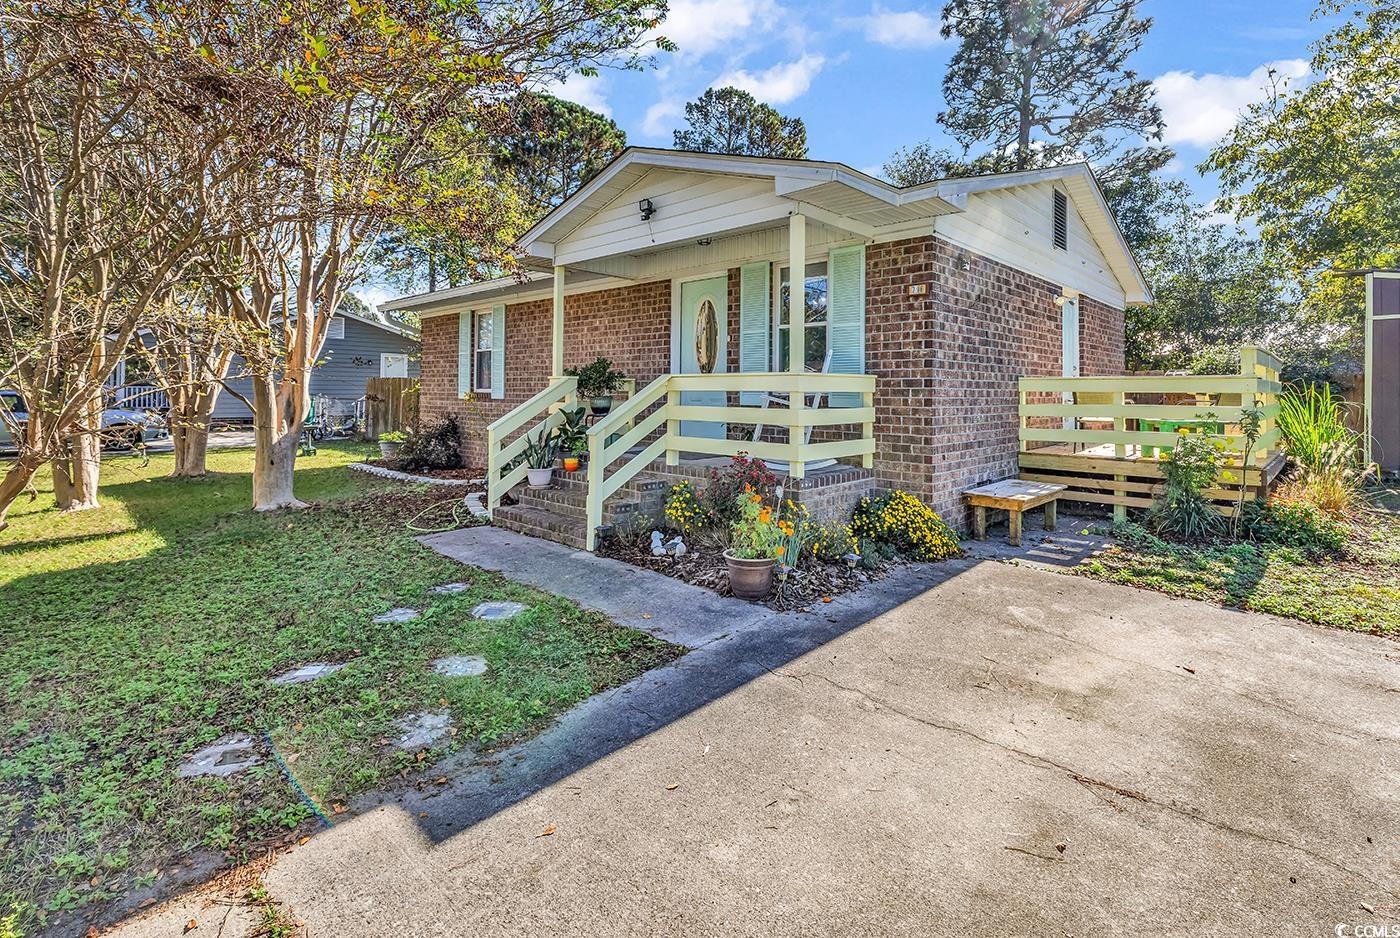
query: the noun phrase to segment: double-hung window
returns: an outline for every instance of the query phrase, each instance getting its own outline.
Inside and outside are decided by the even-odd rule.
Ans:
[[[825,261],[806,265],[802,327],[806,330],[804,336],[804,362],[806,370],[820,373],[825,363],[828,344],[828,267]],[[778,316],[775,324],[774,371],[787,371],[789,367],[789,354],[792,324],[790,292],[790,271],[788,267],[780,268],[777,301]]]
[[[492,352],[494,347],[493,318],[490,310],[474,313],[473,353],[474,375],[473,387],[475,391],[490,394],[492,387]]]

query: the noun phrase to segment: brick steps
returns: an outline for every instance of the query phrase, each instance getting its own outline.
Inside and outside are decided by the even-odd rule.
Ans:
[[[492,515],[494,523],[509,530],[555,542],[577,549],[584,549],[586,545],[585,528],[583,518],[560,515],[551,511],[523,504],[512,506],[499,506]]]

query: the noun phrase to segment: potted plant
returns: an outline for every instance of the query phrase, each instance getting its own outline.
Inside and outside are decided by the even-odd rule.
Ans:
[[[403,431],[396,430],[380,434],[378,439],[381,457],[385,459],[396,459],[404,444],[408,441],[408,434]]]
[[[576,440],[572,445],[572,449],[563,456],[563,467],[565,471],[576,472],[586,464],[588,451],[588,443],[586,437],[582,439]]]
[[[723,553],[728,569],[731,590],[736,597],[750,601],[764,600],[772,589],[775,563],[786,553],[785,531],[792,527],[780,519],[774,509],[766,505],[761,494],[748,488],[737,496],[739,518],[731,525],[729,548]]]
[[[614,393],[620,390],[626,377],[624,373],[613,369],[611,361],[604,357],[600,357],[580,368],[566,370],[567,375],[578,377],[578,393],[580,397],[588,399],[594,415],[606,414],[611,409]]]
[[[554,440],[557,452],[560,456],[560,466],[566,471],[578,471],[582,462],[582,455],[586,453],[588,448],[587,433],[587,409],[580,405],[562,412],[564,421],[555,431]]]
[[[529,487],[533,489],[547,489],[552,483],[555,456],[557,451],[553,437],[542,429],[536,438],[527,438],[524,452],[527,468],[527,478]]]

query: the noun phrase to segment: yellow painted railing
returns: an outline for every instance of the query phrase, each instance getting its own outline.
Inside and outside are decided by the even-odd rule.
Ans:
[[[676,465],[682,452],[729,456],[744,452],[766,461],[787,463],[789,477],[801,479],[806,463],[858,456],[867,469],[874,463],[875,376],[802,373],[727,373],[704,375],[663,375],[617,406],[589,429],[588,489],[586,506],[587,548],[593,550],[605,500],[663,454],[670,465]],[[681,421],[717,422],[786,428],[786,442],[685,436]],[[685,391],[738,392],[748,391],[787,395],[789,406],[737,406],[693,405],[680,403]],[[807,442],[808,430],[813,427],[860,425],[859,438]],[[862,395],[860,407],[812,407],[805,404],[807,395],[849,393]],[[624,457],[626,462],[609,473],[609,467]]]
[[[1042,478],[1031,470],[1061,469],[1069,472],[1072,461],[1095,460],[1089,470],[1079,466],[1074,471],[1118,472],[1101,487],[1112,489],[1115,494],[1089,499],[1111,502],[1121,517],[1124,508],[1147,504],[1154,482],[1134,482],[1127,476],[1142,475],[1148,467],[1127,471],[1126,461],[1155,460],[1172,451],[1182,427],[1204,429],[1225,443],[1237,468],[1249,443],[1240,425],[1248,411],[1257,410],[1262,414],[1260,432],[1249,453],[1249,471],[1242,484],[1265,485],[1264,468],[1278,448],[1279,361],[1263,349],[1242,348],[1240,374],[1216,376],[1115,376],[1068,378],[1024,378],[1020,380],[1019,432],[1023,478]],[[1054,453],[1056,444],[1081,450],[1072,454]],[[1101,447],[1113,446],[1111,455]]]
[[[554,381],[542,391],[490,424],[487,430],[487,485],[488,489],[487,512],[494,512],[502,496],[526,477],[527,466],[522,463],[506,470],[523,452],[529,439],[543,431],[547,435],[564,420],[561,410],[575,403],[577,395],[577,377],[565,377]],[[533,422],[533,426],[513,437],[511,436]]]

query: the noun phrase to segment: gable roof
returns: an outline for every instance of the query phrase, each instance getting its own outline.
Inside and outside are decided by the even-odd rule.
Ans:
[[[772,193],[779,205],[801,203],[804,212],[815,213],[818,220],[870,236],[911,222],[964,212],[970,195],[1051,181],[1062,184],[1131,304],[1151,303],[1151,291],[1087,162],[1040,169],[944,179],[902,188],[838,162],[729,155],[644,147],[628,147],[603,169],[525,233],[520,240],[526,266],[547,267],[555,260],[555,247],[653,171],[660,169],[771,181]],[[496,298],[548,287],[551,274],[528,270],[525,274],[389,301],[383,309],[414,309],[462,298]],[[598,275],[571,268],[570,281]],[[725,223],[715,223],[717,234]]]

